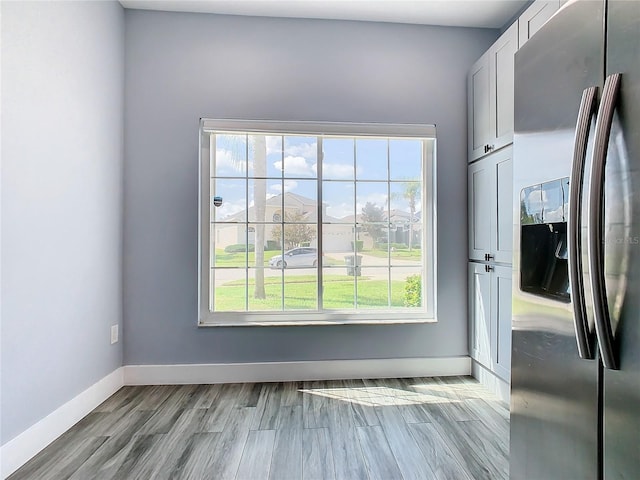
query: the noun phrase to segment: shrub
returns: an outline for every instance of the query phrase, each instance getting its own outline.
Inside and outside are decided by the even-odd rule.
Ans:
[[[252,252],[256,249],[255,248],[253,244],[245,245],[247,244],[231,244],[233,245],[229,245],[224,249],[225,253],[233,253],[248,252],[246,251]]]
[[[267,240],[266,242],[267,244],[265,248],[265,251],[276,251],[281,249],[278,242],[274,240]]]
[[[363,250],[363,246],[364,242],[363,240],[357,240],[355,243],[355,250],[356,252],[360,252]],[[351,245],[352,249],[354,249],[354,243],[352,240]]]
[[[417,274],[407,277],[405,284],[404,291],[404,307],[420,307],[422,302],[421,301],[421,276]]]

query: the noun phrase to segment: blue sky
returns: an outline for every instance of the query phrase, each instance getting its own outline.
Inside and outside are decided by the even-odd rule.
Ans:
[[[369,201],[381,207],[409,211],[407,203],[401,194],[407,180],[421,179],[422,141],[414,139],[396,139],[325,137],[323,141],[323,198],[329,217],[340,218],[361,213],[362,207]],[[300,136],[266,136],[267,191],[267,198],[285,192],[291,192],[313,199],[317,198],[316,178],[318,165],[316,137]],[[242,135],[218,134],[216,140],[215,170],[212,167],[212,175],[234,177],[214,180],[212,184],[215,194],[223,197],[223,206],[215,211],[218,220],[246,209],[246,199],[253,205],[253,183],[249,181],[248,197],[245,177],[248,166],[249,178],[254,175],[255,152],[253,138]],[[391,202],[386,181],[390,173]],[[358,183],[354,190],[354,176]]]

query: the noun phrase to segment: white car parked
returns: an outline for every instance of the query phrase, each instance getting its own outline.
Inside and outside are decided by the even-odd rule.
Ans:
[[[271,258],[269,261],[270,268],[274,269],[291,268],[302,268],[317,267],[317,249],[314,247],[298,247],[287,251],[282,255],[277,255]]]

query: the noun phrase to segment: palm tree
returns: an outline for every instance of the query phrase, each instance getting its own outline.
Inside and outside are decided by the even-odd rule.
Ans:
[[[409,239],[408,243],[409,251],[412,251],[413,235],[413,224],[415,216],[416,210],[416,202],[420,193],[420,183],[416,182],[407,182],[404,185],[402,196],[408,201],[410,211],[409,228]]]
[[[259,299],[266,299],[264,283],[264,255],[265,233],[266,189],[266,155],[266,139],[264,135],[252,135],[254,154],[254,199],[255,221],[257,222],[255,226],[255,279],[254,298]]]

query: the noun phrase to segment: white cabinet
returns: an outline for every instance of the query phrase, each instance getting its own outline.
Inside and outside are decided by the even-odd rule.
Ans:
[[[491,135],[490,121],[490,83],[489,60],[489,52],[487,52],[471,68],[468,79],[468,105],[469,111],[468,130],[469,160],[472,161],[486,154]]]
[[[516,21],[471,68],[468,79],[468,133],[469,161],[472,161],[513,142],[514,99],[514,56],[518,46],[518,25]]]
[[[519,31],[518,48],[520,48],[547,22],[560,7],[560,0],[537,0],[519,17],[518,22]]]
[[[490,342],[491,334],[490,330],[491,326],[491,275],[485,264],[473,263],[469,263],[469,306],[470,328],[470,347],[471,357],[488,368],[491,368],[491,347]]]
[[[511,345],[511,267],[474,263],[469,263],[469,285],[470,345],[471,357],[503,379],[508,382],[510,377]]]
[[[508,146],[468,166],[468,182],[469,256],[471,260],[486,261],[511,264],[512,260],[513,209],[512,200],[513,180],[512,176],[513,168],[512,147]]]

